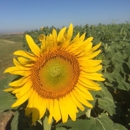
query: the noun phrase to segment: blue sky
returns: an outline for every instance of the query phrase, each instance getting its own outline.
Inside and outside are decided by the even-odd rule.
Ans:
[[[68,26],[71,22],[75,25],[83,25],[87,24],[91,25],[94,24],[94,25],[99,23],[108,24],[114,21],[116,21],[116,23],[123,23],[127,21],[129,21],[130,23],[130,0],[1,0],[0,3],[0,33],[9,32],[17,32],[29,30],[38,29],[42,26],[53,26],[57,27]]]

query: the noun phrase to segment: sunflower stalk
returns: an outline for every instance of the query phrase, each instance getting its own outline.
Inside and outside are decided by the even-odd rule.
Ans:
[[[48,120],[47,114],[43,120],[43,130],[51,130],[51,126],[53,122],[53,120],[49,125]]]
[[[86,115],[89,119],[91,115],[91,109],[89,109],[86,111]]]

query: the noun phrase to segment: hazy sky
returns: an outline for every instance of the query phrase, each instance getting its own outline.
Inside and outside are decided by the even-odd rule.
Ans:
[[[127,21],[129,21],[130,23],[130,0],[0,0],[0,33],[5,32],[9,32],[13,31],[15,32],[29,30],[38,29],[42,26],[53,26],[57,27],[68,26],[71,22],[75,25],[80,25],[91,24],[89,25],[101,23],[106,24],[116,21],[116,23],[123,23]]]

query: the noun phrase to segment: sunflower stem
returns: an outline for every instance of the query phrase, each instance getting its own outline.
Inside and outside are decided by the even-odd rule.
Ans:
[[[47,114],[43,120],[43,130],[51,130],[51,126],[53,122],[53,120],[49,125],[48,120]]]
[[[86,115],[89,119],[91,114],[91,109],[89,109],[86,111]]]

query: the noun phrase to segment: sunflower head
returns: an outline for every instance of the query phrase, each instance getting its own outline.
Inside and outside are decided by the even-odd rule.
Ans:
[[[42,31],[44,28],[45,27],[41,27],[40,30]]]
[[[40,34],[38,38],[41,43],[45,38],[45,35],[44,34]]]
[[[8,85],[11,87],[4,90],[12,93],[16,95],[17,101],[11,106],[14,107],[18,106],[28,100],[25,112],[26,116],[32,114],[32,122],[35,123],[39,119],[43,117],[47,110],[49,114],[49,118],[48,122],[50,123],[53,117],[57,123],[61,118],[63,122],[67,122],[68,118],[71,118],[74,122],[76,119],[76,114],[80,110],[84,111],[85,107],[91,108],[93,107],[89,101],[94,100],[89,90],[97,91],[101,89],[100,85],[95,81],[104,81],[104,79],[99,71],[103,68],[101,64],[102,60],[96,60],[95,58],[101,51],[97,49],[100,47],[101,43],[100,43],[93,47],[92,37],[85,39],[85,34],[80,36],[79,33],[72,39],[73,33],[73,27],[72,23],[67,30],[66,27],[62,28],[57,35],[57,30],[53,29],[51,34],[47,36],[43,35],[38,36],[41,43],[40,48],[29,35],[26,35],[26,40],[29,47],[30,47],[31,53],[23,50],[19,50],[13,53],[18,57],[13,59],[14,63],[14,66],[10,67],[5,70],[5,73],[10,73],[14,75],[20,75],[21,77]]]

